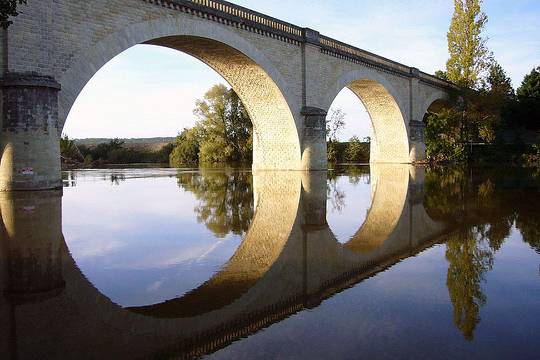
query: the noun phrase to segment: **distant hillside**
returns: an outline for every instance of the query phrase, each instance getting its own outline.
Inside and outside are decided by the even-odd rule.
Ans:
[[[119,139],[124,142],[124,147],[127,148],[137,149],[151,151],[158,151],[164,146],[175,141],[175,137],[158,137],[154,138],[141,138]],[[84,145],[90,147],[94,147],[102,143],[107,143],[113,139],[110,138],[88,138],[84,139],[73,139],[77,145]]]

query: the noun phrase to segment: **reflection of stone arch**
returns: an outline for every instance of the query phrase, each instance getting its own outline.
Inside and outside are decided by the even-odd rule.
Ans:
[[[131,308],[133,312],[160,317],[171,318],[192,317],[225,307],[247,292],[275,263],[281,254],[290,237],[297,219],[298,208],[300,201],[301,178],[299,173],[281,173],[261,172],[254,174],[254,196],[256,200],[256,209],[254,218],[246,235],[240,246],[222,270],[202,285],[182,297],[154,305]]]
[[[170,18],[162,18],[157,20],[133,24],[104,38],[90,48],[81,51],[70,64],[60,80],[62,90],[59,95],[59,117],[62,128],[69,111],[80,92],[93,75],[106,63],[114,57],[132,46],[143,43],[168,47],[184,52],[197,58],[212,68],[225,78],[240,96],[249,113],[254,125],[254,168],[271,169],[300,169],[300,142],[295,121],[289,107],[288,99],[292,98],[283,76],[257,48],[231,31],[212,23],[200,26],[188,19]]]
[[[399,103],[400,99],[404,99],[408,97],[401,96],[389,80],[373,69],[366,68],[361,70],[350,72],[341,77],[332,89],[325,105],[329,107],[332,101],[343,88],[347,87],[359,98],[366,108],[370,116],[374,134],[371,144],[370,163],[409,163],[409,140],[407,132],[406,115],[407,104]]]
[[[40,198],[35,192],[27,193],[28,199],[22,208],[34,204],[38,211],[28,213],[43,239],[29,247],[39,249],[42,243],[54,243],[53,251],[36,251],[38,264],[52,264],[52,281],[59,272],[65,281],[65,289],[59,294],[36,303],[18,305],[12,324],[0,322],[0,349],[4,339],[19,341],[14,354],[21,358],[32,358],[37,353],[47,353],[50,358],[64,358],[66,348],[72,353],[95,357],[104,349],[115,358],[130,358],[135,353],[143,357],[164,357],[176,353],[191,357],[216,350],[243,336],[248,335],[304,309],[315,306],[325,299],[419,251],[431,243],[436,235],[424,217],[425,212],[409,212],[411,221],[427,225],[412,231],[405,227],[393,233],[388,241],[370,253],[356,253],[338,243],[332,234],[320,210],[325,208],[325,196],[326,182],[319,177],[308,179],[299,172],[254,174],[254,185],[257,211],[248,235],[239,249],[220,273],[192,293],[191,304],[201,301],[211,301],[204,311],[178,311],[175,318],[164,316],[144,316],[114,304],[86,279],[70,255],[61,235],[61,196]],[[3,222],[13,235],[31,238],[33,233],[25,230],[24,212],[10,212],[13,202],[9,197],[0,197]],[[380,183],[396,172],[386,165],[372,175],[377,184],[376,193],[385,187]],[[231,295],[213,298],[218,293],[212,289],[230,291]],[[18,239],[11,244],[25,248],[26,240]],[[10,282],[0,275],[0,291]],[[5,298],[0,295],[0,317],[2,309]],[[16,324],[17,334],[10,336],[10,331]]]
[[[409,166],[372,165],[371,170],[371,174],[372,204],[365,221],[353,238],[344,246],[352,251],[363,253],[369,252],[381,246],[389,237],[395,229],[402,217],[407,203],[409,188]]]

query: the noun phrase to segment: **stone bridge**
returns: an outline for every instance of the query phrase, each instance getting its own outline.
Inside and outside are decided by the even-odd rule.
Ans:
[[[0,352],[8,358],[31,359],[42,353],[52,359],[59,358],[96,359],[104,352],[111,358],[159,358],[174,355],[182,359],[214,351],[298,312],[315,307],[328,298],[441,241],[441,235],[450,230],[445,224],[431,220],[423,206],[423,175],[420,169],[407,166],[378,165],[372,167],[372,204],[368,216],[355,236],[346,244],[339,243],[326,221],[326,193],[326,173],[288,172],[277,176],[269,171],[254,175],[255,216],[245,237],[233,256],[212,278],[183,296],[158,304],[134,308],[122,308],[100,293],[80,271],[69,252],[62,234],[61,205],[62,191],[6,192],[0,195],[1,226],[0,253]]]
[[[326,155],[325,116],[334,99],[342,89],[348,88],[356,94],[368,110],[374,131],[371,153],[371,163],[411,163],[425,158],[425,150],[422,119],[431,104],[447,97],[452,85],[418,70],[324,36],[314,30],[294,25],[224,1],[212,0],[30,0],[9,30],[0,32],[0,57],[2,134],[1,139],[0,190],[49,189],[60,186],[60,161],[58,140],[71,107],[84,86],[103,65],[126,49],[138,44],[148,44],[168,47],[192,55],[218,72],[236,91],[245,105],[254,124],[254,170],[322,170],[327,168]]]

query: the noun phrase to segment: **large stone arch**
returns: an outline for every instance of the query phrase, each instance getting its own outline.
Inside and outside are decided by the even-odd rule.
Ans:
[[[345,88],[349,88],[360,100],[364,105],[369,113],[374,133],[374,138],[371,143],[370,163],[410,163],[410,151],[407,121],[407,104],[403,95],[396,90],[398,87],[393,85],[385,76],[374,70],[366,68],[348,72],[341,76],[332,87],[324,105],[327,110],[339,93]]]
[[[59,80],[62,90],[59,95],[59,114],[60,130],[64,125],[69,111],[80,92],[96,72],[105,64],[117,55],[129,48],[138,44],[149,44],[169,47],[196,57],[219,73],[237,92],[247,109],[254,124],[254,169],[300,169],[301,165],[300,139],[297,125],[291,110],[294,98],[283,76],[256,46],[233,32],[214,23],[207,23],[203,26],[195,20],[175,17],[168,17],[134,24],[107,36],[88,48],[84,49],[73,55],[73,60]]]

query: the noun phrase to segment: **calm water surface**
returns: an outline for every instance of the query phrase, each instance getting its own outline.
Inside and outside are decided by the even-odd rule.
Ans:
[[[231,359],[538,359],[540,355],[540,173],[522,169],[426,169],[403,166],[342,167],[328,173],[270,172],[252,173],[248,171],[152,169],[87,170],[64,172],[64,191],[0,194],[0,208],[3,222],[0,264],[0,353],[5,359],[206,358]]]

